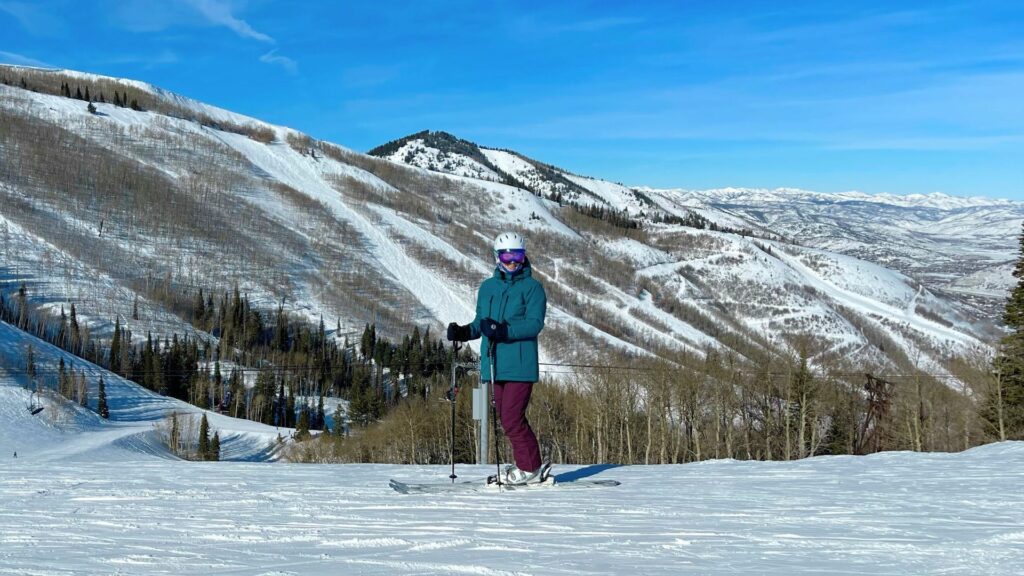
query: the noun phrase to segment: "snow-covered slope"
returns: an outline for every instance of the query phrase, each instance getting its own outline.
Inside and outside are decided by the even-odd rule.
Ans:
[[[864,456],[815,457],[793,462],[714,460],[688,464],[651,466],[566,465],[554,469],[558,486],[527,491],[448,492],[430,495],[401,495],[388,488],[388,479],[449,485],[446,466],[348,465],[306,465],[250,462],[269,458],[277,429],[209,414],[212,426],[225,438],[224,455],[244,462],[187,462],[172,458],[160,443],[153,425],[168,412],[196,409],[155,395],[81,362],[94,393],[96,377],[104,375],[113,417],[103,422],[91,411],[34,397],[24,388],[25,374],[0,372],[0,573],[23,574],[182,574],[292,573],[313,574],[616,574],[813,573],[1016,574],[1024,556],[1024,497],[1017,484],[1024,471],[1024,442],[993,444],[957,454],[893,452]],[[41,373],[65,354],[0,322],[0,362],[6,363],[30,343],[35,348]],[[492,466],[459,464],[459,480],[482,480]],[[617,480],[620,486],[584,488],[586,481]],[[45,411],[32,416],[27,407],[42,404]]]
[[[384,156],[417,141],[450,159],[473,161],[504,180],[498,183],[480,170],[451,175],[359,154],[284,128],[241,118],[254,132],[222,129],[185,117],[95,103],[98,114],[90,114],[80,100],[0,85],[0,112],[5,122],[0,148],[21,169],[0,173],[0,231],[5,237],[0,287],[8,297],[25,281],[31,302],[57,310],[74,302],[94,334],[106,336],[117,316],[137,334],[197,333],[167,303],[167,294],[179,290],[224,291],[237,284],[255,305],[270,309],[283,302],[286,309],[351,333],[374,321],[381,333],[401,336],[417,325],[439,331],[447,322],[472,319],[476,286],[493,268],[488,244],[496,231],[510,226],[527,234],[533,266],[549,292],[549,315],[541,343],[544,362],[600,361],[611,353],[699,357],[716,348],[744,356],[771,348],[794,354],[793,337],[814,337],[813,364],[839,358],[851,368],[896,369],[909,358],[921,359],[919,366],[938,369],[938,359],[972,353],[986,346],[978,315],[919,278],[806,241],[787,243],[788,233],[700,195],[675,191],[641,190],[570,174],[512,152],[482,148],[444,133],[422,133],[382,147]],[[644,222],[642,230],[623,228],[583,212],[589,205]],[[210,114],[216,111],[148,87],[154,96]],[[989,256],[1012,259],[993,237]],[[961,209],[983,210],[977,199]],[[729,231],[751,229],[753,237]],[[137,300],[138,319],[130,318]]]
[[[199,417],[205,412],[212,430],[220,432],[222,460],[260,461],[274,458],[278,434],[288,437],[291,431],[201,410],[187,403],[156,394],[99,367],[64,352],[5,323],[0,321],[0,445],[5,450],[4,458],[17,453],[19,462],[61,461],[111,462],[153,457],[174,458],[163,444],[158,429],[170,414]],[[85,375],[88,389],[88,408],[69,402],[57,400],[55,395],[46,393],[55,389],[59,360],[64,359],[66,368]],[[97,414],[99,380],[103,377],[110,414],[109,420],[101,419]],[[35,357],[37,376],[35,386],[29,381],[23,360],[31,345]],[[42,412],[32,416],[29,408],[44,407]]]
[[[5,454],[0,480],[0,573],[23,574],[344,574],[605,575],[634,574],[955,574],[1016,575],[1024,558],[1024,497],[1018,482],[1024,471],[1024,443],[1002,443],[955,454],[887,453],[864,457],[821,457],[792,462],[710,461],[679,466],[561,466],[554,471],[563,487],[530,491],[401,495],[388,489],[387,480],[448,482],[446,466],[309,465],[177,462],[148,457],[126,462],[40,461]],[[581,480],[615,479],[623,483],[612,488],[573,489]],[[493,469],[485,466],[459,466],[460,479],[481,478]]]
[[[1013,282],[1006,265],[1016,258],[1017,241],[1024,218],[1024,203],[984,198],[962,198],[939,194],[897,196],[884,194],[872,195],[855,192],[828,194],[790,189],[765,190],[730,188],[700,191],[643,189],[645,193],[675,204],[687,206],[716,221],[732,218],[755,230],[766,230],[808,246],[854,256],[886,266],[913,277],[933,290],[941,291],[980,308],[980,314],[991,315],[998,312]]]
[[[595,178],[574,175],[510,151],[489,149],[462,140],[459,150],[444,146],[444,142],[413,138],[419,148],[448,158],[448,167],[410,155],[388,154],[389,159],[432,170],[469,175],[473,172],[450,167],[478,164],[466,151],[486,157],[495,168],[515,179],[513,183],[543,197],[555,197],[585,206],[594,205],[648,219],[699,217],[723,229],[748,230],[756,235],[787,240],[818,249],[854,256],[901,272],[930,288],[969,306],[978,319],[996,314],[1013,282],[1006,265],[1015,258],[1016,241],[1024,218],[1024,203],[980,197],[962,198],[939,193],[902,196],[853,192],[827,194],[787,188],[774,190],[735,188],[704,190],[658,189],[642,186],[631,187]]]

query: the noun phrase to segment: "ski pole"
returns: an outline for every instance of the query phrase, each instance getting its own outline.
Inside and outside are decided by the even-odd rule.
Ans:
[[[456,377],[458,358],[458,352],[462,344],[457,341],[453,341],[452,346],[452,374],[451,387],[449,393],[450,401],[452,405],[451,412],[451,470],[450,478],[454,484],[457,477],[455,470],[455,439],[456,417],[456,400],[457,396]]]
[[[490,369],[491,399],[492,427],[495,446],[495,453],[497,469],[497,481],[499,488],[502,484],[501,471],[501,460],[499,442],[495,390],[496,352],[496,344],[493,340],[489,342],[489,351],[491,370]]]

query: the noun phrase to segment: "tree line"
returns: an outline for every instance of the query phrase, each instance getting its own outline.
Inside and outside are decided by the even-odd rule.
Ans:
[[[70,316],[63,311],[56,317],[41,309],[30,307],[27,287],[23,282],[12,299],[0,292],[0,318],[76,356],[103,367],[150,390],[191,403],[196,406],[267,424],[298,429],[299,438],[313,431],[328,430],[323,397],[341,397],[349,400],[348,420],[365,425],[379,419],[406,397],[427,397],[432,382],[448,371],[453,359],[442,341],[416,326],[398,342],[378,335],[375,324],[366,323],[357,346],[337,337],[340,321],[333,336],[329,336],[322,318],[316,327],[285,312],[281,306],[269,314],[254,307],[237,287],[214,298],[213,292],[183,290],[178,299],[191,301],[191,308],[173,307],[185,321],[213,338],[175,333],[161,337],[147,333],[144,340],[116,318],[109,345],[91,336],[87,328],[77,321],[77,307],[72,303]],[[61,394],[87,405],[84,372],[77,375],[60,360],[57,388]],[[34,353],[29,349],[27,367],[30,380],[36,377]]]

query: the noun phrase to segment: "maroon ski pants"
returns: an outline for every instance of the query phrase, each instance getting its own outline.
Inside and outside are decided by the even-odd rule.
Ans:
[[[518,468],[525,471],[533,471],[538,469],[542,464],[538,442],[526,418],[526,413],[532,391],[533,384],[528,382],[500,382],[495,382],[494,391],[494,402],[505,434],[512,446],[515,463]]]

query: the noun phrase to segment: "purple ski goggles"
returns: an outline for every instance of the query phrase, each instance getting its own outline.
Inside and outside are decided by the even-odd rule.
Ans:
[[[524,263],[526,256],[525,250],[519,249],[511,249],[509,250],[500,250],[498,253],[498,257],[499,261],[505,264],[516,263]]]

